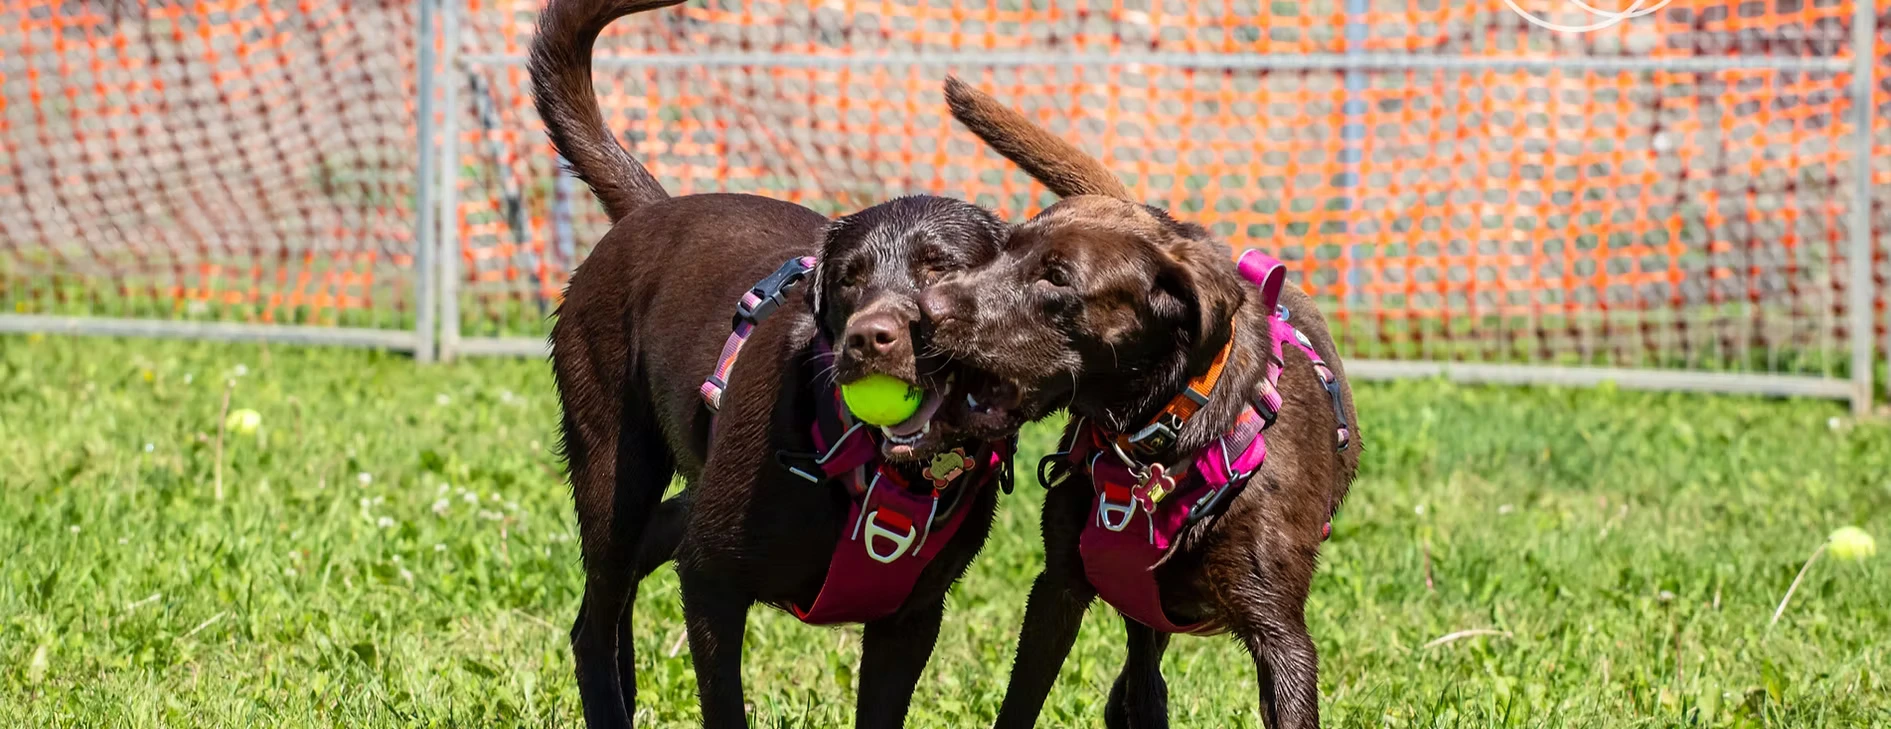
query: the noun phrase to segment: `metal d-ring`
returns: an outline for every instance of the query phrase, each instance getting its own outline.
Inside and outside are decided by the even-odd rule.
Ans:
[[[1149,480],[1149,468],[1127,455],[1115,439],[1109,439],[1109,445],[1115,455],[1132,473],[1140,483]]]

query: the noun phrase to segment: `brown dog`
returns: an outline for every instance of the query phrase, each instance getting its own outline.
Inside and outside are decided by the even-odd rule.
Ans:
[[[1259,390],[1270,357],[1269,315],[1258,291],[1237,273],[1229,248],[1198,226],[1177,222],[1161,210],[1129,201],[1128,191],[1099,162],[1030,122],[1024,115],[955,80],[947,80],[947,98],[956,119],[1064,199],[1016,229],[996,262],[947,277],[924,293],[921,306],[952,354],[1018,382],[1072,381],[1069,412],[1111,433],[1131,433],[1162,409],[1228,345],[1226,365],[1204,404],[1182,425],[1172,446],[1151,455],[1151,462],[1174,462],[1223,436]],[[1302,615],[1324,529],[1355,476],[1359,448],[1336,449],[1336,407],[1303,352],[1288,346],[1278,386],[1284,398],[1276,424],[1265,432],[1265,464],[1219,513],[1187,526],[1155,570],[1161,609],[1173,623],[1196,623],[1235,634],[1255,659],[1263,717],[1269,727],[1309,727],[1318,725],[1317,658]],[[1077,634],[1083,614],[1096,595],[1079,553],[1078,537],[1092,518],[1092,489],[1081,472],[1048,492],[1043,520],[1047,564],[1031,591],[1009,689],[996,723],[1001,727],[1032,726]],[[1167,725],[1167,692],[1159,667],[1169,636],[1128,618],[1129,656],[1107,703],[1106,722],[1111,727],[1158,727]],[[1339,372],[1338,356],[1318,309],[1305,293],[1289,285],[1280,300],[1313,349]],[[1340,370],[1339,411],[1354,422],[1351,396]]]
[[[925,387],[932,396],[922,414],[888,431],[880,447],[906,483],[921,483],[922,462],[947,448],[1010,438],[1021,423],[1044,414],[1025,389],[927,351],[917,299],[924,284],[994,259],[1007,227],[984,209],[958,201],[923,197],[898,199],[831,222],[805,208],[759,196],[715,194],[669,198],[649,172],[622,149],[604,126],[590,76],[590,53],[598,33],[614,18],[681,0],[552,0],[541,16],[531,64],[536,104],[557,148],[601,201],[615,224],[572,278],[551,337],[553,366],[563,411],[562,432],[582,543],[587,588],[570,636],[586,723],[593,728],[630,726],[636,686],[629,628],[638,581],[673,555],[677,562],[705,726],[746,726],[740,666],[746,612],[752,604],[807,605],[816,601],[849,514],[849,495],[835,485],[796,478],[775,456],[814,452],[809,415],[830,384],[882,372]],[[963,513],[962,526],[926,566],[900,608],[865,627],[857,722],[866,728],[899,726],[937,636],[946,592],[975,556],[989,529],[996,489],[939,503],[940,515]],[[697,393],[730,332],[730,313],[750,286],[793,257],[819,256],[806,300],[789,300],[752,332],[713,417]],[[662,493],[678,472],[690,483],[684,494],[658,505]],[[816,340],[833,342],[832,360],[817,356]]]

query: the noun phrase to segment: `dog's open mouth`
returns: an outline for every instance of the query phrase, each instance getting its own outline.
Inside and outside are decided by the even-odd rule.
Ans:
[[[1023,424],[1018,412],[1021,390],[1015,383],[957,361],[947,361],[934,364],[918,384],[926,393],[917,411],[901,423],[881,427],[883,455],[892,460],[905,461],[926,458],[952,445],[970,445],[965,441],[982,441],[1008,437]]]

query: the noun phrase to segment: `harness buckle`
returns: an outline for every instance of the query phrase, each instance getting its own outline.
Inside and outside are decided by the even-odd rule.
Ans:
[[[1345,451],[1350,444],[1350,431],[1346,420],[1342,394],[1339,381],[1335,378],[1323,378],[1322,383],[1329,396],[1337,422],[1338,451]]]
[[[1157,416],[1156,420],[1128,438],[1129,445],[1145,453],[1156,453],[1167,449],[1175,443],[1179,436],[1179,431],[1182,426],[1182,420],[1172,413],[1165,412]]]
[[[1114,484],[1106,484],[1102,495],[1098,500],[1098,517],[1102,526],[1112,532],[1121,532],[1133,518],[1136,510],[1137,499],[1130,489]],[[1112,497],[1128,499],[1123,503],[1112,501]]]
[[[1209,493],[1205,494],[1190,507],[1183,523],[1184,527],[1192,525],[1216,513],[1227,495],[1234,490],[1233,486],[1238,482],[1231,481],[1228,485],[1213,489]],[[1243,481],[1252,474],[1242,477]]]
[[[1061,484],[1070,477],[1071,468],[1068,462],[1069,451],[1050,453],[1040,460],[1037,467],[1037,477],[1040,484],[1046,489],[1053,488]]]
[[[751,288],[738,304],[733,324],[738,325],[743,321],[760,322],[774,313],[786,301],[786,294],[802,281],[814,265],[812,257],[797,257],[785,262],[782,266]]]
[[[890,564],[906,554],[918,535],[918,529],[911,519],[895,511],[877,509],[867,514],[863,528],[862,543],[869,557],[884,564]],[[893,548],[889,551],[883,552],[876,547],[876,538],[890,542]],[[880,524],[883,512],[888,515],[886,520],[904,531],[896,531]]]

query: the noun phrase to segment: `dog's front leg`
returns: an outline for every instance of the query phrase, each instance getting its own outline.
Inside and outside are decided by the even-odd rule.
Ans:
[[[1220,576],[1210,582],[1215,586],[1219,607],[1231,630],[1253,656],[1256,667],[1260,710],[1267,729],[1309,729],[1319,726],[1318,655],[1305,623],[1304,605],[1311,581],[1311,559],[1300,562],[1264,559],[1260,553],[1220,554],[1207,567],[1209,574]],[[1285,551],[1276,546],[1274,553]]]
[[[935,646],[945,607],[942,600],[929,605],[912,607],[892,617],[867,624],[864,630],[855,726],[860,729],[893,728],[902,726],[918,682]]]
[[[1073,475],[1067,482],[1049,490],[1042,515],[1046,549],[1046,568],[1032,584],[1010,681],[995,725],[1001,729],[1024,729],[1033,726],[1065,660],[1080,631],[1082,617],[1097,594],[1085,576],[1078,544],[1089,513],[1091,487],[1087,479]]]
[[[705,575],[690,569],[679,568],[687,634],[697,680],[704,727],[709,729],[746,728],[747,724],[741,673],[741,660],[747,613],[752,601],[750,596],[725,584],[711,575]]]
[[[1110,729],[1166,729],[1168,716],[1166,683],[1161,674],[1161,662],[1169,642],[1169,634],[1154,630],[1128,617],[1122,616],[1128,637],[1128,650],[1124,667],[1113,685],[1105,713],[1106,726]]]
[[[1239,638],[1255,658],[1263,720],[1268,729],[1305,729],[1319,726],[1317,652],[1298,612],[1263,631],[1239,630]]]

